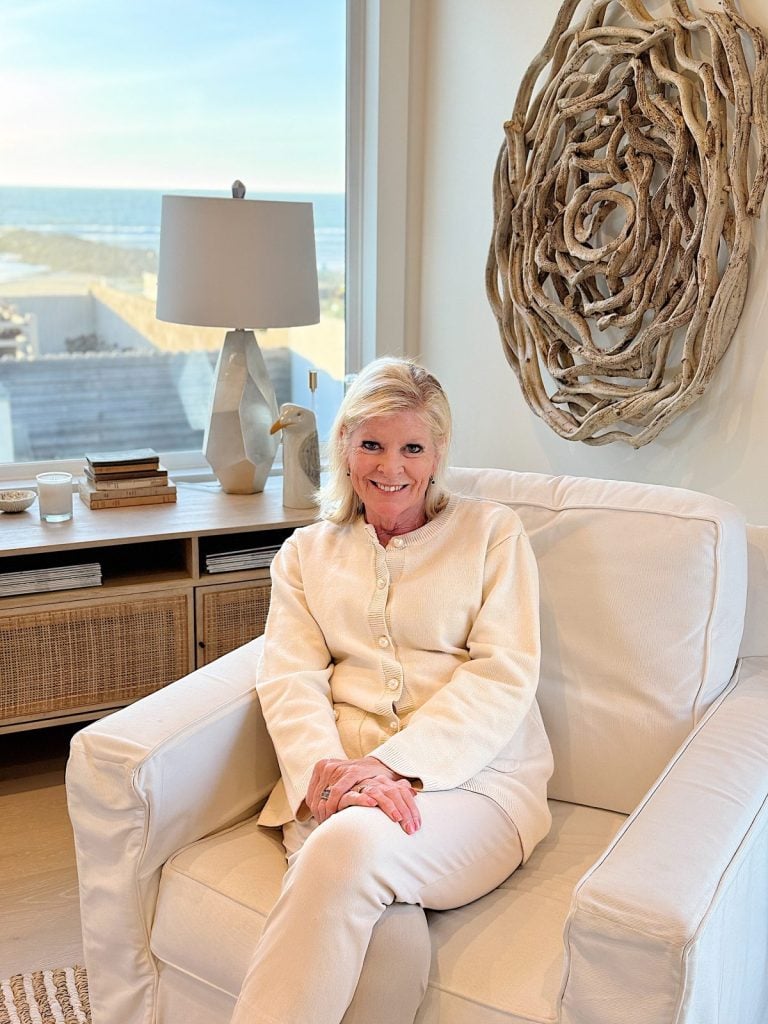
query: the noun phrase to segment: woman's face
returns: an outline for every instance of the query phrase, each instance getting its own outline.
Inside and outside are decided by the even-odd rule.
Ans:
[[[367,521],[375,525],[398,525],[405,529],[414,529],[424,521],[425,495],[438,461],[438,452],[428,424],[418,412],[409,411],[374,417],[366,421],[347,436],[347,458],[352,486],[365,507]]]

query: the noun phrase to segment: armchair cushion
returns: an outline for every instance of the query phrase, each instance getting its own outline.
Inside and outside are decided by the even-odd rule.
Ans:
[[[630,813],[683,740],[727,685],[738,655],[744,620],[747,585],[745,524],[738,510],[722,500],[682,489],[643,484],[493,470],[453,469],[448,482],[458,492],[494,499],[514,507],[531,539],[539,567],[541,600],[542,662],[538,699],[554,756],[555,770],[549,786],[550,797]]]
[[[553,823],[550,833],[536,848],[530,859],[496,890],[472,904],[446,912],[428,913],[433,944],[433,959],[428,991],[417,1024],[446,1020],[454,1024],[475,1024],[480,1019],[486,1024],[520,1024],[555,1021],[561,983],[563,956],[563,932],[576,882],[602,853],[625,821],[625,815],[550,800]]]
[[[152,951],[159,960],[188,975],[205,978],[232,997],[233,1006],[266,917],[277,898],[286,866],[280,830],[258,826],[254,817],[247,821],[187,847],[173,856],[164,868],[151,940]]]
[[[418,1021],[450,1020],[456,1024],[476,1024],[478,1002],[505,1024],[552,1020],[560,986],[563,954],[562,936],[574,886],[580,877],[598,859],[626,818],[622,814],[552,802],[553,828],[525,864],[496,891],[465,908],[429,914],[434,952],[429,992]],[[152,950],[161,962],[190,979],[201,977],[230,997],[233,1006],[265,918],[277,896],[285,865],[279,834],[250,820],[178,852],[164,868],[152,938]],[[543,909],[540,891],[547,893]]]

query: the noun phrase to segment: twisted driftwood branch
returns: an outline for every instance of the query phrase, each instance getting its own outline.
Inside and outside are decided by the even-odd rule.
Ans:
[[[578,22],[571,24],[580,0],[565,0],[547,41],[524,75],[496,167],[494,186],[494,233],[486,271],[487,293],[498,322],[505,352],[531,408],[562,437],[596,445],[622,440],[636,448],[648,443],[704,393],[731,339],[743,308],[748,276],[748,252],[752,221],[760,210],[768,182],[768,47],[762,33],[740,18],[731,0],[720,0],[721,11],[694,16],[685,0],[670,0],[671,16],[653,17],[641,0],[594,0]],[[549,65],[544,85],[532,99],[534,85]],[[549,395],[541,371],[555,384]]]

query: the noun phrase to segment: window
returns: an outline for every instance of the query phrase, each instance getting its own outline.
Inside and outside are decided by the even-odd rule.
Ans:
[[[260,339],[279,400],[311,404],[307,368],[318,369],[319,385],[314,399],[323,437],[342,394],[345,369],[345,0],[216,0],[191,0],[181,8],[168,0],[116,0],[106,18],[99,0],[60,0],[55,4],[17,5],[6,10],[0,50],[0,88],[7,101],[0,122],[0,366],[0,464],[78,458],[88,449],[150,447],[165,452],[200,451],[215,363],[224,331],[161,323],[153,316],[162,193],[226,196],[235,177],[245,181],[250,198],[292,198],[313,201],[321,303],[321,325],[265,333]]]

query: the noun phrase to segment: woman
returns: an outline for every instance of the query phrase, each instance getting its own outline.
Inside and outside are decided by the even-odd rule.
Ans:
[[[339,1024],[359,985],[369,993],[377,990],[365,974],[384,976],[387,1001],[368,1011],[367,1021],[412,1021],[423,995],[429,951],[422,908],[444,909],[463,905],[494,889],[524,860],[550,827],[545,788],[553,763],[535,698],[539,661],[538,588],[534,559],[516,513],[501,504],[451,495],[442,484],[451,431],[448,401],[435,377],[404,359],[383,359],[369,365],[349,389],[330,434],[330,481],[321,496],[321,522],[293,533],[273,563],[273,589],[257,688],[282,775],[259,820],[263,826],[282,826],[289,867],[280,896],[267,921],[233,1017],[234,1024]],[[411,905],[406,931],[410,938],[399,959],[386,949],[387,923],[398,905]]]

